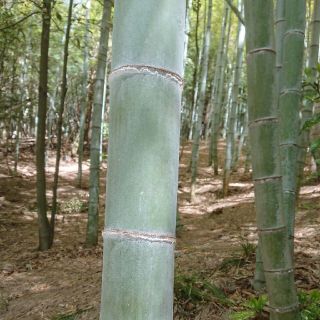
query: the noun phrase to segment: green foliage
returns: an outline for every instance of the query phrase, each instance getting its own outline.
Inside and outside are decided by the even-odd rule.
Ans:
[[[174,289],[175,293],[175,297],[179,300],[191,300],[191,302],[196,303],[203,302],[207,302],[211,301],[215,299],[222,303],[226,305],[230,305],[231,301],[227,298],[224,292],[218,287],[203,279],[196,275],[190,275],[192,276],[184,275],[176,275],[175,280]]]
[[[320,320],[320,290],[313,290],[309,292],[305,291],[300,291],[298,295],[301,308],[301,320]],[[234,312],[230,315],[230,320],[250,320],[263,315],[263,310],[267,303],[267,295],[262,295],[256,298],[253,298],[245,302],[241,306],[242,310]]]
[[[233,313],[230,316],[230,320],[248,320],[253,318],[254,316],[255,318],[255,312],[251,310],[244,310],[246,311],[241,311]]]
[[[315,114],[317,115],[314,115],[311,119],[306,121],[303,126],[302,129],[303,130],[310,130],[310,128],[318,124],[319,122],[320,124],[320,114]]]
[[[320,86],[319,82],[320,74],[320,64],[317,64],[317,66],[315,70],[311,68],[305,68],[304,73],[304,80],[302,85],[303,91],[303,95],[305,100],[308,100],[312,102],[319,102],[320,100]]]
[[[60,314],[62,315],[58,315],[52,318],[52,320],[76,320],[76,314]]]
[[[319,320],[320,318],[320,290],[313,290],[309,292],[303,291],[302,290],[299,294],[299,300],[301,307],[301,316],[302,320]]]
[[[246,240],[245,242],[241,243],[242,254],[243,258],[249,259],[250,258],[255,254],[256,249],[256,245],[252,243],[251,243]]]
[[[242,306],[243,310],[235,312],[230,315],[230,319],[233,320],[247,320],[252,319],[263,314],[263,310],[267,303],[267,297],[266,295],[262,295],[256,298],[253,298],[243,303]]]
[[[245,240],[241,244],[241,250],[240,255],[235,255],[231,257],[225,258],[222,262],[220,266],[220,270],[228,270],[233,267],[239,268],[244,266],[247,262],[255,256],[256,246],[256,245]]]

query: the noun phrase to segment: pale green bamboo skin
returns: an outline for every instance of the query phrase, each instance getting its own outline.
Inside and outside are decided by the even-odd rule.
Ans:
[[[224,171],[223,182],[223,194],[225,197],[228,193],[230,176],[232,167],[232,163],[234,158],[235,148],[235,133],[236,113],[238,104],[239,86],[240,79],[242,67],[243,55],[244,39],[243,35],[244,31],[244,25],[239,21],[238,25],[237,38],[236,36],[237,50],[234,75],[232,91],[232,96],[230,112],[227,123],[226,142],[226,151]]]
[[[197,105],[197,116],[198,116],[195,130],[194,135],[192,147],[191,168],[191,201],[195,201],[195,186],[197,174],[197,170],[199,154],[199,147],[201,135],[202,124],[204,107],[205,107],[205,100],[207,85],[208,64],[209,58],[209,54],[211,39],[211,34],[212,0],[209,0],[208,8],[207,13],[207,22],[204,42],[203,47],[203,54],[202,67],[200,77],[200,91],[198,96]]]
[[[100,320],[120,319],[125,320],[168,320],[173,318],[174,243],[177,199],[180,110],[182,82],[180,77],[183,73],[184,33],[186,2],[182,1],[162,0],[132,0],[115,2],[114,18],[112,68],[110,79],[110,135],[108,155],[108,165],[106,213],[106,224],[104,234],[104,252],[101,309]]]
[[[298,301],[294,281],[293,264],[288,242],[287,229],[282,208],[282,185],[279,150],[279,137],[277,99],[275,82],[276,76],[276,54],[274,49],[273,28],[273,0],[245,0],[245,21],[247,29],[247,51],[248,85],[249,131],[252,150],[252,161],[258,231],[267,289],[269,297],[270,319],[275,320],[293,320],[300,319]]]
[[[253,282],[253,286],[256,291],[261,291],[265,290],[266,286],[266,283],[264,271],[262,258],[261,251],[261,245],[259,240],[258,239],[258,244],[256,250],[256,260],[254,277]]]
[[[320,26],[320,0],[314,0],[313,16],[311,24],[311,40],[310,45],[308,51],[309,51],[307,65],[311,70],[311,75],[310,80],[312,83],[315,79],[317,71],[316,68],[318,62],[319,48]],[[298,165],[298,191],[300,188],[301,182],[303,175],[305,164],[307,149],[310,143],[310,130],[304,130],[301,134],[299,138],[299,142]],[[301,114],[301,125],[303,126],[306,121],[311,119],[313,111],[313,102],[306,99],[302,105]],[[314,90],[311,87],[310,90]],[[307,94],[308,96],[308,89]]]
[[[301,89],[304,49],[305,20],[306,10],[306,5],[305,1],[297,0],[284,0],[284,4],[285,20],[283,34],[282,63],[282,67],[280,72],[279,95],[280,135],[280,145],[281,169],[283,180],[283,208],[288,226],[288,233],[292,254],[294,245],[294,227],[296,203],[297,179],[298,138],[300,129],[300,122],[299,113],[302,93]]]
[[[99,197],[100,189],[99,185],[100,177],[100,163],[101,143],[101,133],[103,102],[105,83],[105,79],[107,59],[108,50],[109,32],[111,24],[111,16],[112,4],[111,0],[104,0],[103,16],[102,16],[100,40],[99,45],[96,77],[94,89],[93,108],[92,117],[90,155],[90,166],[89,189],[89,204],[87,228],[86,239],[86,244],[90,246],[96,245],[98,240],[98,231],[99,227],[98,223],[99,217]]]
[[[214,137],[215,127],[214,129],[215,121],[215,117],[217,112],[218,106],[218,101],[217,103],[219,89],[221,82],[222,73],[224,72],[223,63],[223,58],[225,43],[226,33],[228,21],[229,13],[230,9],[226,3],[224,5],[224,16],[221,27],[220,39],[219,44],[215,67],[215,72],[212,84],[211,98],[210,101],[211,108],[210,112],[211,114],[210,118],[211,126],[211,132],[209,146],[209,153],[208,164],[210,167],[213,163],[214,153]],[[218,175],[218,172],[214,173]]]
[[[277,0],[276,2],[275,19],[275,45],[277,54],[276,55],[276,68],[277,72],[276,77],[276,84],[278,92],[279,95],[280,91],[280,78],[281,72],[283,65],[283,39],[285,28],[286,17],[285,16],[285,0]]]

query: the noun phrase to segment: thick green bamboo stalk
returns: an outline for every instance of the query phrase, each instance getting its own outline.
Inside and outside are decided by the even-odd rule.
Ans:
[[[273,33],[273,0],[245,0],[245,19],[247,31],[248,96],[250,141],[252,148],[252,154],[253,176],[255,188],[255,197],[258,229],[264,270],[269,298],[270,320],[291,320],[300,319],[299,308],[294,280],[292,256],[290,252],[285,219],[282,209],[282,183],[280,163],[279,146],[278,112],[277,107],[277,90],[275,84],[275,55]]]
[[[111,22],[111,13],[112,5],[111,0],[104,0],[103,16],[101,23],[101,30],[98,54],[98,59],[93,102],[92,124],[91,128],[92,128],[90,152],[90,157],[89,200],[88,223],[87,222],[86,245],[96,245],[98,240],[98,230],[99,208],[99,197],[100,165],[101,141],[101,133],[103,102],[105,84],[105,79],[107,59],[109,34]]]
[[[313,15],[311,25],[311,40],[310,45],[308,51],[309,51],[307,63],[307,67],[311,69],[310,82],[314,83],[317,72],[317,67],[319,52],[320,25],[320,0],[314,0]],[[306,157],[307,149],[310,143],[310,130],[304,130],[299,137],[298,169],[298,192],[300,187],[305,165],[305,161]],[[311,119],[313,111],[313,102],[306,98],[302,105],[301,114],[301,121],[302,127],[306,121]],[[306,95],[307,97],[309,92],[313,93],[313,88],[311,87],[305,89]]]
[[[245,29],[242,23],[239,21],[236,41],[237,45],[235,67],[233,83],[232,92],[232,96],[231,107],[226,127],[227,132],[226,135],[226,151],[224,171],[223,182],[223,193],[225,197],[227,195],[228,191],[230,176],[235,149],[235,131],[236,113],[238,104],[239,88],[239,84],[241,73],[242,64],[243,56],[243,50],[245,38]]]
[[[197,121],[195,130],[194,135],[192,147],[191,166],[191,199],[194,200],[195,196],[195,185],[197,174],[197,169],[199,153],[199,147],[201,135],[202,126],[203,114],[205,103],[206,92],[207,86],[207,80],[208,68],[209,54],[211,39],[211,34],[212,0],[209,0],[208,8],[207,13],[207,22],[204,41],[203,46],[203,60],[200,77],[200,91],[198,96],[197,105]]]
[[[276,55],[276,82],[277,96],[280,92],[280,77],[283,65],[282,59],[283,45],[282,40],[283,42],[283,38],[285,27],[284,29],[285,21],[285,0],[276,0],[275,21],[275,45],[277,54]],[[265,287],[265,276],[263,270],[263,264],[261,258],[260,247],[260,243],[258,240],[258,245],[256,257],[256,265],[254,279],[254,288],[259,291]]]
[[[280,82],[279,87],[280,91],[279,102],[280,128],[280,146],[281,166],[283,181],[283,208],[288,225],[288,234],[290,241],[291,250],[293,251],[294,241],[294,227],[296,200],[297,182],[297,176],[298,138],[300,127],[299,111],[301,102],[301,90],[304,47],[305,17],[306,9],[306,5],[305,1],[299,0],[284,0],[285,10],[285,18],[283,38],[282,61],[282,68],[280,74]]]
[[[125,320],[168,320],[173,318],[173,304],[174,252],[178,174],[179,131],[184,47],[185,1],[158,0],[115,1],[113,37],[112,71],[110,76],[111,96],[110,119],[110,137],[109,141],[106,214],[106,224],[104,232],[104,252],[101,309],[100,320],[118,319]]]

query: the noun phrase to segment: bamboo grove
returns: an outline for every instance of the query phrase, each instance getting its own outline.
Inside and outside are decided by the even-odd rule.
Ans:
[[[189,203],[200,202],[198,178],[200,156],[206,149],[205,165],[213,176],[221,180],[221,197],[228,197],[234,172],[253,179],[257,228],[256,272],[252,276],[254,289],[268,292],[270,320],[301,319],[294,276],[294,246],[295,216],[305,172],[313,165],[316,178],[320,181],[320,102],[319,77],[320,0],[314,0],[103,0],[55,0],[16,1],[2,0],[0,5],[0,144],[11,174],[18,175],[20,155],[28,148],[34,152],[37,172],[37,190],[35,195],[39,230],[39,250],[45,251],[55,245],[55,220],[59,212],[59,174],[61,158],[76,161],[74,184],[88,193],[87,227],[84,241],[89,248],[97,245],[102,231],[104,244],[101,309],[100,319],[172,319],[173,307],[174,252],[176,220],[179,159],[190,149],[188,168]],[[101,166],[107,164],[106,220],[101,225]],[[88,163],[90,173],[88,185],[83,180],[83,166]],[[53,185],[47,183],[48,173],[54,176]],[[55,154],[55,163],[49,161],[49,154]]]

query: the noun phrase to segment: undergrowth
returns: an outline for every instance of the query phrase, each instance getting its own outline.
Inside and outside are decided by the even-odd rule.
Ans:
[[[230,314],[230,320],[243,320],[264,319],[268,319],[265,309],[267,305],[267,295],[261,295],[261,296],[253,298],[249,300],[242,303],[239,307],[241,310],[234,312]],[[320,320],[320,290],[313,290],[309,292],[305,291],[300,291],[298,295],[300,305],[301,315],[301,320]]]

